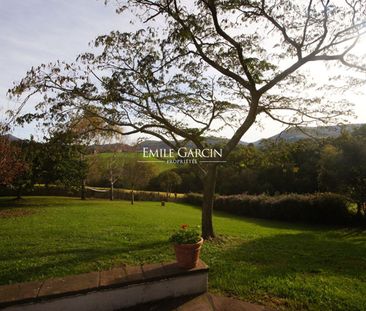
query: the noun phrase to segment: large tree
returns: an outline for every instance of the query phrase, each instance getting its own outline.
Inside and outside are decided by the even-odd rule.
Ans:
[[[189,141],[201,150],[206,143],[203,137],[225,127],[231,128],[231,138],[225,143],[222,161],[226,159],[243,136],[262,114],[290,125],[299,125],[307,122],[332,120],[348,110],[338,96],[326,97],[337,88],[354,86],[360,83],[359,75],[350,76],[346,68],[361,71],[366,69],[352,52],[365,31],[366,15],[362,1],[352,0],[332,2],[327,0],[291,1],[278,0],[258,1],[247,0],[227,1],[203,0],[194,1],[172,0],[131,0],[123,2],[118,12],[122,13],[127,9],[135,8],[135,13],[145,21],[144,29],[133,33],[113,32],[95,39],[96,54],[88,53],[79,56],[75,64],[58,63],[32,68],[16,87],[11,90],[11,95],[24,96],[27,100],[31,94],[40,93],[44,94],[36,113],[23,115],[18,121],[27,121],[38,117],[56,122],[68,122],[68,115],[87,111],[106,122],[106,131],[117,125],[125,128],[124,135],[139,133],[149,134],[159,138],[175,149]],[[212,211],[218,163],[197,163],[203,184],[202,233],[204,238],[213,237]],[[332,71],[342,78],[341,82],[333,80],[325,85],[311,80],[302,69],[307,63],[324,62],[335,65],[343,72]]]
[[[138,153],[134,153],[132,157],[126,158],[125,163],[123,170],[123,175],[122,182],[124,186],[130,189],[131,199],[131,204],[133,205],[135,201],[135,190],[140,190],[148,184],[150,180],[155,174],[155,168],[152,166],[139,160]]]

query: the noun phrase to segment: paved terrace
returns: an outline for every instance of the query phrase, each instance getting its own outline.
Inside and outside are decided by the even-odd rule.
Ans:
[[[136,266],[121,266],[108,270],[31,282],[0,286],[0,308],[9,311],[105,311],[109,310],[156,311],[172,310],[187,311],[227,311],[245,310],[250,311],[269,310],[261,306],[255,305],[225,297],[214,296],[207,293],[208,273],[208,266],[201,260],[196,268],[188,270],[179,268],[175,262],[151,264]]]

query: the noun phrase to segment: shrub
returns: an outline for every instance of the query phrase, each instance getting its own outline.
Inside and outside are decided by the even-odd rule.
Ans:
[[[264,195],[247,195],[243,194],[239,195],[219,196],[215,198],[214,209],[234,214],[244,216],[299,222],[327,224],[347,224],[351,222],[352,216],[348,208],[349,202],[346,197],[332,193],[317,193],[315,194],[287,194],[274,196]],[[196,205],[202,205],[202,195],[196,194],[188,194],[186,198],[186,202]]]
[[[45,196],[63,196],[80,197],[80,190],[75,188],[70,189],[66,189],[62,187],[54,185],[49,185],[49,187],[40,186],[36,185],[38,186],[34,186],[32,190],[24,191],[24,195]],[[135,201],[159,201],[166,200],[166,193],[162,192],[157,192],[134,190],[134,197]],[[94,191],[90,189],[86,189],[86,198],[105,199],[109,199],[110,195],[109,190],[103,191]],[[114,200],[131,200],[131,190],[114,189]],[[12,189],[6,188],[0,188],[0,196],[16,196],[16,191]],[[182,201],[181,198],[170,197],[169,201],[177,202]]]

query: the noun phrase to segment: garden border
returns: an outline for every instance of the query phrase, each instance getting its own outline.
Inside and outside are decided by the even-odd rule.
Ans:
[[[9,311],[75,310],[79,311],[110,310],[125,308],[140,304],[163,299],[203,293],[207,291],[208,279],[208,266],[203,262],[199,260],[198,267],[188,270],[180,269],[175,262],[165,263],[147,264],[139,266],[127,266],[123,265],[109,270],[62,277],[39,281],[0,286],[0,308]]]

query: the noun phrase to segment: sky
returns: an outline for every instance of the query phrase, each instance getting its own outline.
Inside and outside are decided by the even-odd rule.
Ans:
[[[112,30],[132,31],[128,16],[122,16],[115,13],[115,7],[111,4],[105,6],[103,0],[75,0],[71,1],[59,0],[0,0],[0,113],[4,114],[6,110],[16,108],[18,104],[6,96],[7,90],[12,87],[13,82],[19,81],[31,67],[57,60],[73,61],[78,54],[88,49],[88,43],[98,35],[106,33]],[[249,142],[274,135],[280,132],[285,127],[277,122],[266,120],[262,122],[262,127],[254,126],[244,135],[243,140]],[[366,123],[366,93],[361,90],[361,94],[351,94],[350,99],[355,105],[355,117],[349,121],[353,123]],[[33,125],[29,125],[22,128],[18,127],[13,130],[13,135],[22,138],[28,138],[31,134],[40,139],[44,135]],[[362,46],[366,51],[366,43]],[[319,75],[324,77],[324,73]]]

